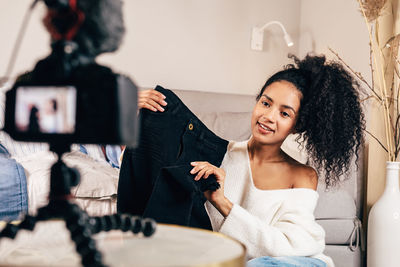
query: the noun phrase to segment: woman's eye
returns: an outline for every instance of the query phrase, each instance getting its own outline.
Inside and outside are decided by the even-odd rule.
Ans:
[[[286,117],[290,117],[290,115],[286,112],[282,112],[282,114],[281,112],[282,116]]]
[[[267,102],[263,101],[262,104],[265,106],[269,107],[271,105]]]

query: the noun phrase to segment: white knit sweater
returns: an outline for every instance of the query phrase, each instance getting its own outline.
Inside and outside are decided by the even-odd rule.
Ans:
[[[225,195],[234,205],[229,215],[225,218],[207,201],[205,205],[214,231],[218,231],[234,238],[243,243],[247,249],[247,255],[249,259],[264,256],[308,256],[320,259],[327,263],[328,267],[334,266],[333,261],[323,253],[325,246],[325,233],[322,227],[316,223],[313,213],[319,196],[317,192],[311,189],[302,188],[274,190],[261,190],[256,188],[251,177],[250,164],[246,140],[242,142],[230,142],[221,166],[226,171],[225,188]]]

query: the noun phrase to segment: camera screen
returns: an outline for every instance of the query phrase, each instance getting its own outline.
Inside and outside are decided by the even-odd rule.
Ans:
[[[76,110],[77,92],[75,87],[71,86],[22,86],[17,88],[16,92],[15,113],[15,126],[17,131],[26,133],[39,134],[72,134],[75,132],[76,120]]]

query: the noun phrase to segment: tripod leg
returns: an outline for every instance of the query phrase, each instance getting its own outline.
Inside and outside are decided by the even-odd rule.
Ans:
[[[75,242],[77,252],[81,255],[81,261],[84,266],[106,266],[102,264],[102,257],[101,253],[97,250],[96,246],[96,242],[91,238],[92,232],[89,225],[87,224],[89,217],[84,211],[80,210],[78,206],[71,204],[71,208],[65,217],[66,225],[71,234],[71,239]]]
[[[0,232],[0,238],[6,237],[9,238],[14,239],[17,234],[19,230],[24,229],[32,231],[34,228],[37,222],[37,218],[29,215],[26,215],[23,221],[18,225],[12,224],[13,223],[8,223],[4,229]]]

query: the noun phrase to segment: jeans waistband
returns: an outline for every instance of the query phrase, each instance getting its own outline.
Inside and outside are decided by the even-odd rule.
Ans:
[[[227,145],[227,141],[219,137],[209,130],[206,125],[198,119],[198,117],[190,111],[190,110],[181,100],[177,95],[170,90],[162,87],[158,85],[155,89],[161,93],[166,96],[166,101],[168,104],[166,107],[164,112],[170,112],[171,116],[178,116],[183,120],[187,121],[187,125],[185,126],[190,133],[197,136],[200,140],[205,142],[214,144],[218,146],[220,145],[225,146]]]

